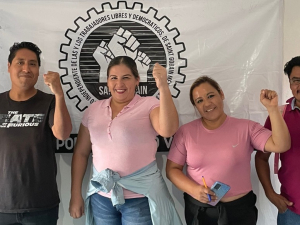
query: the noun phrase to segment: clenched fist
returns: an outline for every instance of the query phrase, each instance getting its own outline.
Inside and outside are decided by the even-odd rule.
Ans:
[[[57,72],[49,71],[47,73],[43,75],[44,79],[44,83],[49,86],[53,94],[58,95],[64,94],[63,93],[62,87],[60,81],[60,77],[58,73]]]
[[[166,68],[162,66],[158,63],[155,63],[152,74],[153,74],[153,78],[154,78],[158,89],[162,88],[163,87],[168,87],[167,76],[167,72]]]

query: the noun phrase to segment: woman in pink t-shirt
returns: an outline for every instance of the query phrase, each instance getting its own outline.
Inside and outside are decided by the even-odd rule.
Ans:
[[[166,170],[167,176],[178,188],[184,192],[185,206],[185,216],[187,225],[197,224],[214,225],[226,224],[235,225],[252,225],[256,224],[257,218],[257,210],[255,206],[256,196],[252,191],[250,175],[251,171],[250,160],[254,148],[258,150],[272,152],[283,152],[289,149],[290,145],[290,136],[286,125],[278,108],[278,98],[275,91],[266,90],[262,90],[260,96],[260,101],[267,108],[271,121],[273,130],[271,132],[259,124],[250,120],[233,118],[225,114],[223,107],[224,94],[217,82],[206,76],[197,79],[192,85],[190,89],[190,101],[196,108],[202,117],[184,125],[176,132],[168,157]],[[209,188],[217,181],[229,185],[230,189],[222,199],[214,206],[210,205],[209,196],[213,204],[216,199],[216,194]],[[186,163],[187,169],[186,176],[183,172],[183,168]],[[204,183],[201,176],[204,176],[208,187]]]
[[[86,169],[89,156],[92,148],[93,156],[93,165],[95,170],[99,172],[109,169],[115,172],[121,177],[130,175],[155,161],[155,156],[157,149],[156,138],[157,134],[166,137],[172,136],[178,128],[178,115],[168,86],[166,69],[158,63],[154,64],[153,74],[160,96],[160,101],[153,97],[140,97],[136,92],[140,79],[135,61],[129,57],[125,56],[118,56],[110,61],[107,71],[107,85],[111,94],[111,98],[95,102],[85,111],[79,131],[72,162],[72,177],[71,198],[69,211],[71,216],[75,218],[81,217],[84,212],[84,204],[81,189],[83,177]],[[152,224],[148,200],[144,195],[136,193],[123,188],[124,192],[125,203],[113,206],[111,198],[114,194],[101,191],[90,196],[90,200],[94,221],[96,225],[101,224],[113,225],[124,224],[139,224],[148,225]]]

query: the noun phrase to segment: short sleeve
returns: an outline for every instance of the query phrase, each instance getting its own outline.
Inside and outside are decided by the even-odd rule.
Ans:
[[[88,127],[89,114],[91,107],[91,106],[87,109],[86,109],[83,115],[83,117],[81,123],[86,127]]]
[[[186,162],[187,158],[187,152],[185,144],[185,140],[183,128],[182,126],[176,133],[174,136],[170,150],[168,155],[168,159],[178,164],[183,166]]]
[[[54,124],[54,120],[55,106],[55,98],[53,95],[53,97],[50,104],[49,118],[48,123],[50,127],[51,129]]]
[[[264,148],[267,141],[272,134],[272,132],[268,129],[264,127],[260,124],[256,122],[250,121],[249,128],[251,139],[251,143],[254,148],[258,150],[264,151]]]
[[[159,107],[160,105],[160,103],[158,99],[152,96],[150,97],[148,97],[147,104],[148,104],[150,108],[149,109],[149,115],[151,111],[155,108]]]

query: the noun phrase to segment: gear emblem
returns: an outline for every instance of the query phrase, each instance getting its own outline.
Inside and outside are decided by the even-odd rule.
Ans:
[[[61,44],[60,51],[65,57],[59,61],[59,67],[65,71],[65,74],[61,75],[62,84],[67,87],[67,98],[76,100],[76,107],[79,111],[83,111],[92,103],[100,99],[104,99],[110,97],[110,93],[106,85],[107,81],[106,71],[110,60],[117,56],[126,55],[134,59],[137,65],[140,76],[140,83],[138,89],[138,93],[142,96],[154,96],[159,98],[159,92],[152,74],[152,67],[157,62],[166,67],[168,72],[168,82],[173,98],[177,98],[180,94],[180,90],[177,86],[178,83],[185,83],[185,76],[180,69],[187,67],[187,60],[179,56],[185,51],[185,43],[175,41],[180,34],[177,28],[169,29],[170,19],[165,16],[158,18],[156,9],[152,7],[146,10],[143,9],[143,3],[134,2],[132,6],[128,6],[126,1],[118,1],[115,8],[109,2],[101,4],[100,11],[95,8],[88,9],[86,19],[79,17],[74,21],[75,29],[67,29],[65,36],[69,42]]]

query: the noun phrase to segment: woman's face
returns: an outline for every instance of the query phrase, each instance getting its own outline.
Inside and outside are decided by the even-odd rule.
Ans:
[[[193,92],[192,92],[195,105],[201,116],[203,120],[208,120],[212,122],[217,121],[225,114],[223,110],[223,105],[224,95],[222,91],[220,93],[212,86],[209,83],[205,82],[194,88]]]
[[[133,98],[135,94],[135,90],[139,83],[139,77],[137,80],[134,76],[131,71],[126,65],[122,64],[118,65],[116,65],[110,68],[108,77],[107,84],[112,96],[112,100],[117,103],[124,104],[129,103]]]

